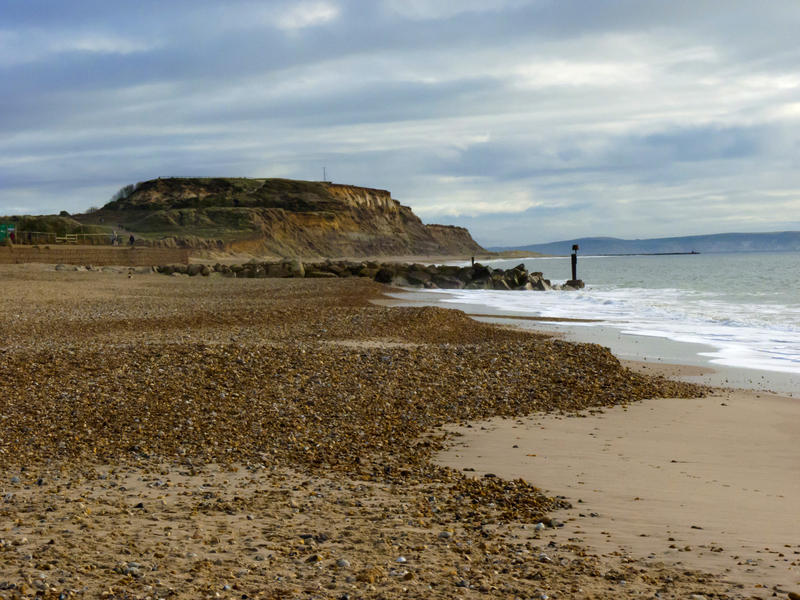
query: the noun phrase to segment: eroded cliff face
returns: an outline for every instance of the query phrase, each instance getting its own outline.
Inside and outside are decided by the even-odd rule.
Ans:
[[[426,226],[410,209],[392,198],[389,191],[348,185],[279,179],[203,178],[172,178],[153,180],[139,184],[125,197],[109,203],[99,211],[85,216],[87,222],[115,223],[153,239],[171,237],[183,240],[195,240],[199,247],[208,246],[202,240],[221,240],[214,245],[237,251],[254,252],[267,255],[321,257],[408,255],[469,255],[485,252],[471,237],[466,229],[439,225]]]
[[[475,242],[466,228],[455,226],[434,224],[430,224],[426,226],[428,230],[441,246],[450,248],[454,254],[467,254],[472,255],[487,252]]]

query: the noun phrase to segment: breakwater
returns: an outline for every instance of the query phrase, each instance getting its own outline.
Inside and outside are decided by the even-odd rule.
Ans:
[[[259,262],[254,260],[244,264],[217,264],[165,265],[155,268],[160,273],[168,275],[203,276],[220,275],[225,277],[244,278],[299,277],[310,278],[365,277],[381,283],[405,287],[432,289],[469,289],[546,291],[551,290],[573,290],[582,288],[584,284],[581,280],[569,281],[562,285],[553,284],[539,272],[529,272],[522,263],[511,269],[493,269],[479,263],[469,266],[441,265],[425,265],[418,263],[393,263],[337,261],[303,263],[295,258],[278,262]]]

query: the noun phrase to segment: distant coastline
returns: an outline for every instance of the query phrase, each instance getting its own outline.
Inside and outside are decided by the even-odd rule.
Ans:
[[[578,245],[582,255],[622,256],[627,255],[663,255],[701,253],[758,252],[793,252],[800,251],[800,231],[783,231],[777,232],[743,233],[729,233],[663,238],[633,239],[624,239],[609,237],[587,237],[540,244],[521,245],[514,247],[492,247],[488,249],[497,252],[505,252],[513,250],[563,256],[569,254],[573,245]]]

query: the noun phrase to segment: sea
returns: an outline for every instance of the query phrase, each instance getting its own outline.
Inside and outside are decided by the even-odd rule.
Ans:
[[[589,322],[569,323],[572,328],[608,327],[623,335],[651,337],[698,345],[699,353],[710,364],[788,374],[800,374],[800,253],[753,253],[613,256],[578,256],[577,275],[587,286],[577,292],[520,292],[473,290],[431,291],[439,296],[436,303],[456,305],[471,312],[570,319],[593,319]],[[572,276],[569,256],[486,261],[487,266],[507,269],[523,263],[528,271],[539,271],[554,283],[562,283]]]

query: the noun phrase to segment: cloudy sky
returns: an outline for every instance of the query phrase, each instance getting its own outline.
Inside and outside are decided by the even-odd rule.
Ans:
[[[280,1],[134,0],[0,0],[0,214],[76,212],[104,204],[121,185],[163,175],[268,176],[319,180],[324,166],[333,181],[386,189],[428,222],[465,225],[486,246],[543,242],[587,235],[650,237],[726,232],[800,229],[800,4],[796,0],[760,2],[684,0],[310,0]]]

